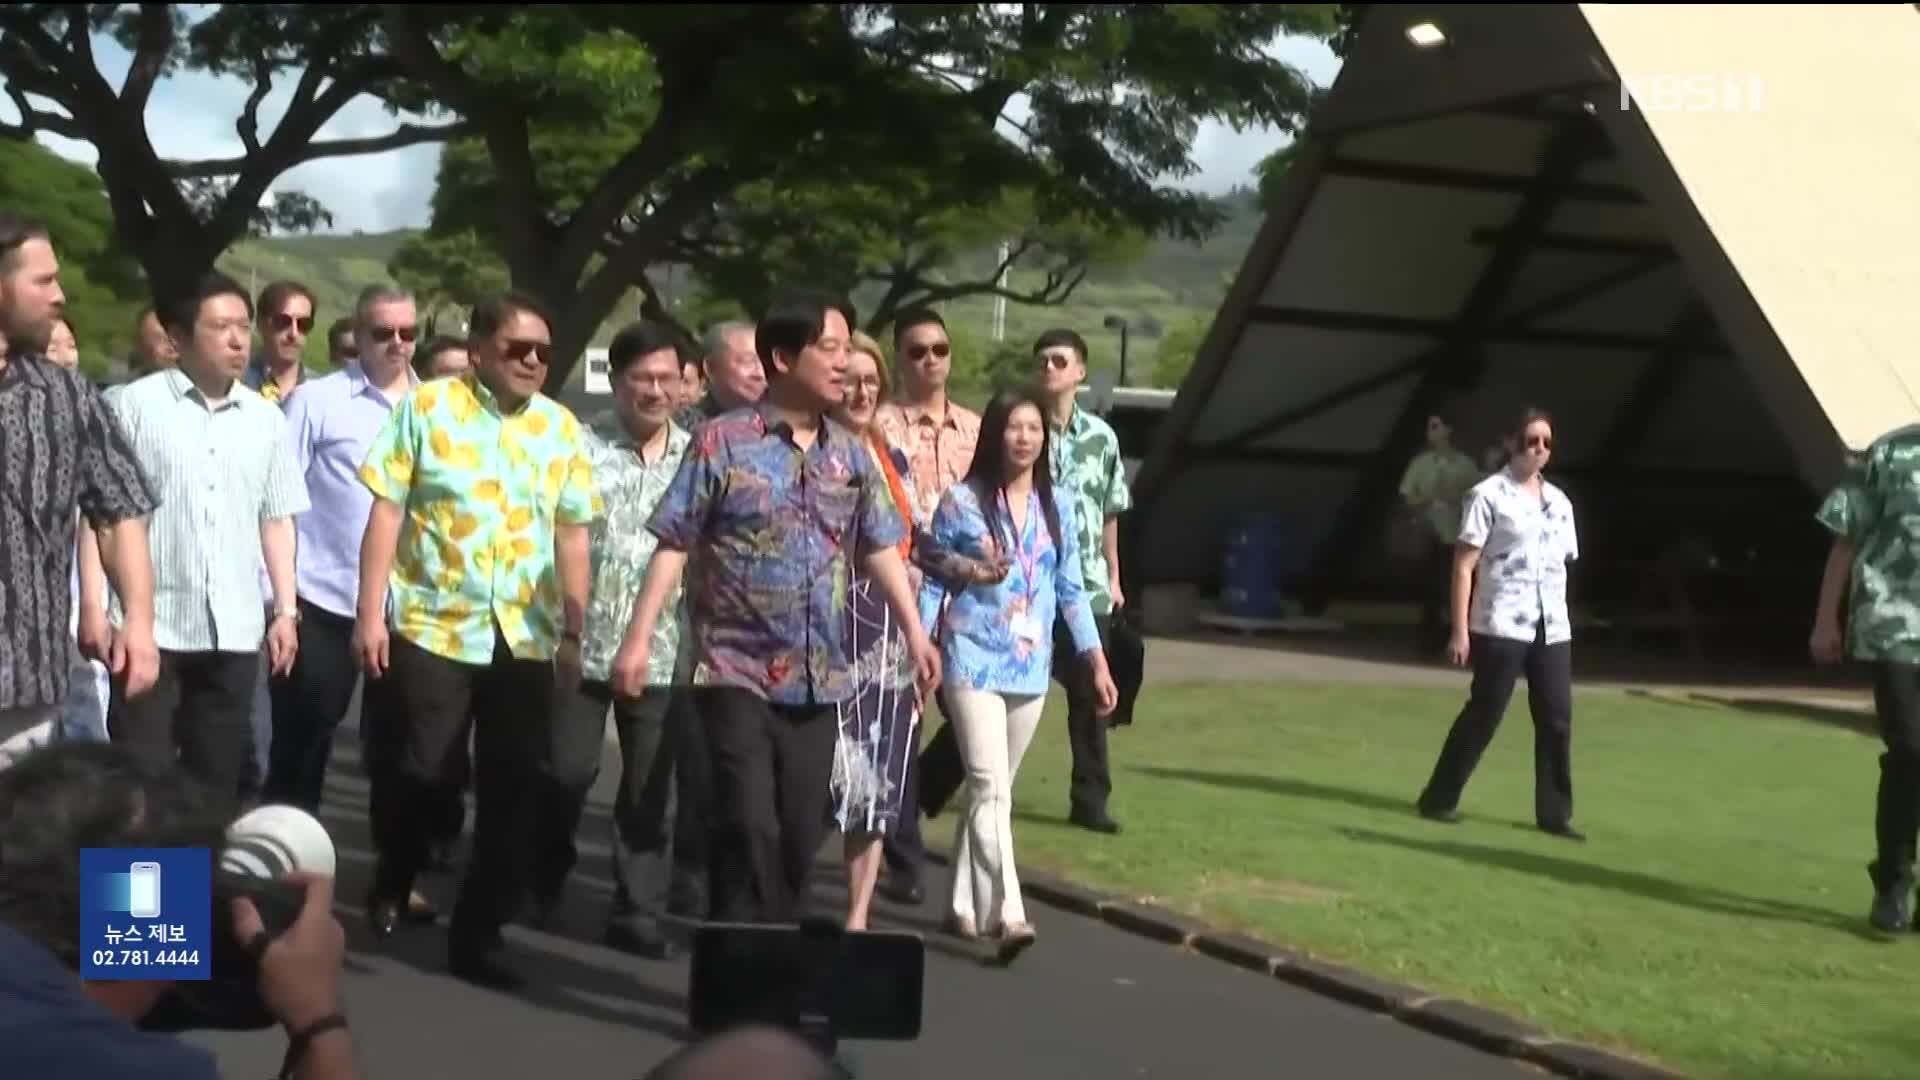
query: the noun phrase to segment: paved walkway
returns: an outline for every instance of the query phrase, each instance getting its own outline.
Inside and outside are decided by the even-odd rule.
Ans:
[[[1354,1077],[1495,1080],[1541,1075],[1533,1070],[1255,974],[1036,904],[1030,911],[1042,938],[1010,971],[987,968],[931,930],[939,909],[932,901],[918,912],[885,911],[883,923],[927,932],[928,953],[922,1038],[911,1044],[857,1043],[848,1047],[862,1077],[965,1078],[1209,1078],[1213,1080]],[[368,1077],[453,1076],[469,1080],[629,1078],[640,1076],[684,1039],[686,964],[636,960],[592,944],[610,892],[603,845],[613,773],[610,759],[586,818],[582,859],[558,935],[509,928],[511,951],[534,985],[524,996],[504,996],[470,987],[443,974],[444,930],[406,930],[377,950],[364,931],[359,905],[370,871],[364,792],[350,738],[343,737],[324,812],[341,854],[340,913],[350,932],[348,1003]],[[225,1076],[273,1076],[283,1044],[278,1033],[197,1033],[192,1039],[217,1051]],[[843,895],[834,881],[815,891],[819,910],[837,909]],[[430,879],[428,893],[450,910],[453,881]]]

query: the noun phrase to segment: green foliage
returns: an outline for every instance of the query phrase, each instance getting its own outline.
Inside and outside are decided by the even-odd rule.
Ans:
[[[136,317],[147,293],[138,263],[126,257],[114,243],[111,211],[98,177],[89,168],[63,159],[35,141],[0,139],[0,206],[46,225],[61,265],[61,282],[81,353],[83,370],[101,378],[123,358],[133,342]]]
[[[1152,374],[1152,386],[1176,390],[1181,385],[1192,366],[1198,351],[1215,317],[1209,312],[1190,315],[1171,328],[1159,342]]]
[[[417,295],[423,321],[449,320],[449,325],[458,323],[484,295],[506,289],[510,279],[494,250],[475,230],[468,229],[449,234],[413,233],[397,248],[387,266],[395,281]]]

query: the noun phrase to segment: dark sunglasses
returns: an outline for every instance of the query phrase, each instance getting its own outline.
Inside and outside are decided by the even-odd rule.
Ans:
[[[550,343],[521,340],[510,340],[502,347],[502,354],[509,360],[520,361],[532,356],[536,363],[543,365],[548,363],[552,354],[552,347]]]
[[[369,329],[369,337],[374,343],[384,344],[389,342],[397,336],[401,342],[414,342],[418,332],[415,326],[398,327],[380,326],[374,326]]]
[[[1074,359],[1072,355],[1063,351],[1050,351],[1036,354],[1035,360],[1052,370],[1065,370],[1070,367]]]
[[[1527,449],[1534,449],[1551,450],[1553,446],[1553,441],[1551,437],[1543,436],[1529,436],[1525,443]]]
[[[949,343],[941,342],[929,345],[925,344],[918,344],[911,346],[908,350],[909,360],[916,361],[924,360],[929,354],[937,358],[946,359],[950,354],[951,348]]]
[[[296,327],[302,335],[309,333],[314,325],[314,317],[306,316],[296,318],[284,313],[273,315],[270,321],[274,332],[280,332],[292,327]]]

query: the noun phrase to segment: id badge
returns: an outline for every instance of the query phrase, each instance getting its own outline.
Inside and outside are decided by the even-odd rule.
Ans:
[[[1022,612],[1013,616],[1011,622],[1011,631],[1016,638],[1035,642],[1041,641],[1041,628],[1036,618],[1029,612]]]

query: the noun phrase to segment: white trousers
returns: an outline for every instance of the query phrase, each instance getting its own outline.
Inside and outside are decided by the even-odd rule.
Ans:
[[[1026,919],[1015,867],[1011,812],[1014,777],[1040,719],[1045,701],[1044,695],[1016,695],[949,687],[946,694],[955,714],[950,718],[966,770],[967,805],[956,829],[953,864],[952,915],[972,921],[979,932],[991,935],[1010,923],[1024,923]]]

